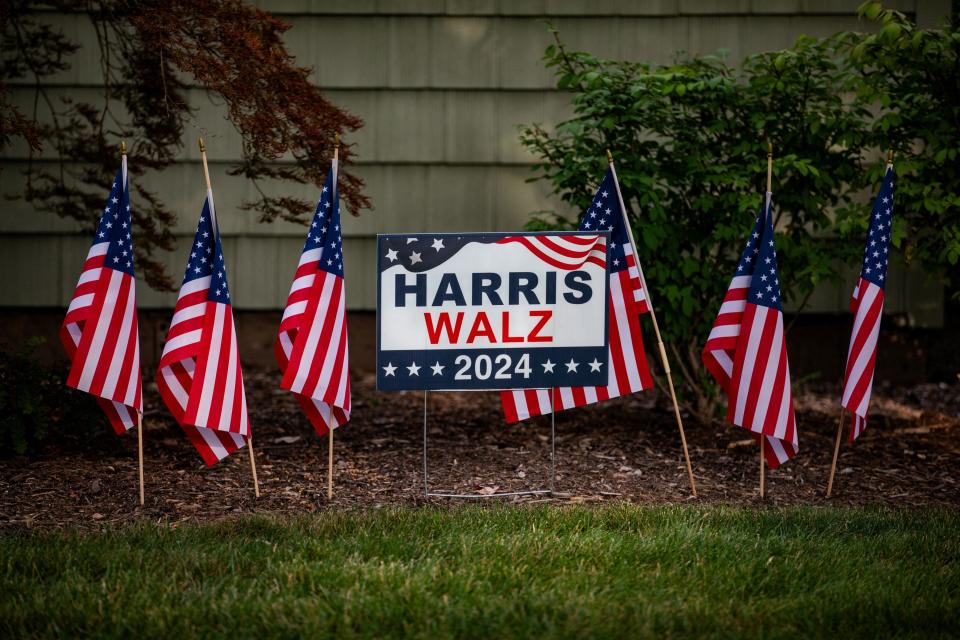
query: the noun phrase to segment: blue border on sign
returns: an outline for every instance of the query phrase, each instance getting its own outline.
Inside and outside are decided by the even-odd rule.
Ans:
[[[604,386],[608,383],[609,335],[610,264],[606,261],[604,287],[604,337],[602,346],[580,347],[536,347],[525,351],[522,347],[508,348],[388,351],[386,356],[381,349],[381,262],[384,242],[389,239],[430,237],[435,238],[454,237],[493,240],[505,237],[580,236],[606,236],[609,251],[610,232],[553,231],[549,232],[465,232],[377,234],[376,341],[376,388],[381,391],[420,390],[483,390],[532,389],[558,387]],[[384,366],[393,367],[393,375],[385,375]],[[522,371],[526,366],[530,366],[530,376],[524,376]],[[525,352],[530,361],[521,362]],[[512,374],[508,379],[503,377],[508,371]],[[510,359],[509,366],[504,360],[504,355]],[[469,365],[463,361],[464,356],[469,359]],[[380,359],[386,357],[386,365]]]

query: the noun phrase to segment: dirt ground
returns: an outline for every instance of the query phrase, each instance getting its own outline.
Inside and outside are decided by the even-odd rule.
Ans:
[[[290,393],[277,389],[279,376],[273,371],[244,371],[262,496],[254,498],[248,456],[244,450],[208,470],[174,421],[163,411],[154,385],[147,386],[145,428],[146,504],[137,505],[136,433],[115,437],[106,425],[102,434],[86,440],[66,434],[34,456],[0,459],[0,527],[8,529],[78,526],[86,528],[142,520],[173,522],[210,519],[241,513],[302,513],[329,509],[374,508],[386,505],[455,504],[460,500],[424,497],[422,444],[423,393],[376,393],[372,377],[353,378],[354,419],[335,433],[334,499],[326,499],[327,439],[316,437]],[[779,469],[767,472],[766,499],[758,498],[759,449],[744,430],[720,423],[703,424],[685,415],[685,428],[701,503],[745,505],[937,505],[960,508],[960,384],[931,384],[908,389],[875,388],[873,409],[866,433],[854,444],[842,443],[833,498],[824,497],[838,414],[836,394],[810,388],[795,398],[801,453]],[[669,398],[656,391],[558,414],[556,422],[556,477],[555,494],[494,499],[502,501],[571,503],[618,500],[649,504],[693,503]],[[549,418],[506,427],[496,393],[438,393],[429,395],[429,484],[431,491],[500,492],[549,487]]]

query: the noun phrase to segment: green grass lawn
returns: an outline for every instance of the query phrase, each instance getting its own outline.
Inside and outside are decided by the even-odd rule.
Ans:
[[[878,637],[901,636],[934,637],[960,634],[960,513],[941,510],[904,511],[808,508],[759,510],[715,507],[641,507],[621,504],[594,508],[425,508],[325,514],[292,518],[250,517],[212,524],[171,527],[146,524],[99,533],[1,534],[0,539],[0,636],[110,636],[351,637],[355,636],[484,637],[791,636]]]

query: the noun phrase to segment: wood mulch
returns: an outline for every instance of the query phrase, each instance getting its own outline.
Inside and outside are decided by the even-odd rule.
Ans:
[[[279,390],[275,372],[247,370],[245,374],[262,496],[254,499],[246,451],[208,469],[161,405],[154,386],[145,389],[148,410],[145,420],[146,505],[137,505],[136,435],[115,436],[107,431],[85,440],[67,434],[34,456],[0,459],[0,528],[10,530],[73,526],[92,529],[137,521],[167,522],[204,521],[242,513],[297,514],[333,509],[377,508],[385,505],[460,504],[463,500],[424,498],[422,445],[423,393],[376,393],[372,377],[354,377],[354,419],[335,434],[335,498],[326,499],[327,441],[315,435],[290,394]],[[644,504],[827,505],[960,506],[960,385],[928,384],[910,390],[878,388],[867,432],[854,444],[842,443],[834,496],[828,500],[824,494],[837,421],[837,397],[829,390],[804,390],[796,399],[801,451],[796,459],[767,474],[767,498],[758,498],[759,449],[744,431],[722,423],[702,424],[687,416],[684,421],[700,499],[691,498],[677,430],[666,396],[653,391],[556,416],[556,481],[555,494],[493,499],[506,502],[567,504],[623,500]],[[550,486],[549,419],[513,426],[504,426],[496,393],[439,393],[430,395],[429,454],[430,490],[469,493],[503,492]]]

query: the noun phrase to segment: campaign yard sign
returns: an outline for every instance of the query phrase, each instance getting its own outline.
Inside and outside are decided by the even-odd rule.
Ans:
[[[378,236],[377,387],[381,390],[442,390],[544,388],[570,386],[602,386],[608,383],[608,280],[607,251],[609,233],[555,232],[547,233],[508,233],[394,234]]]

